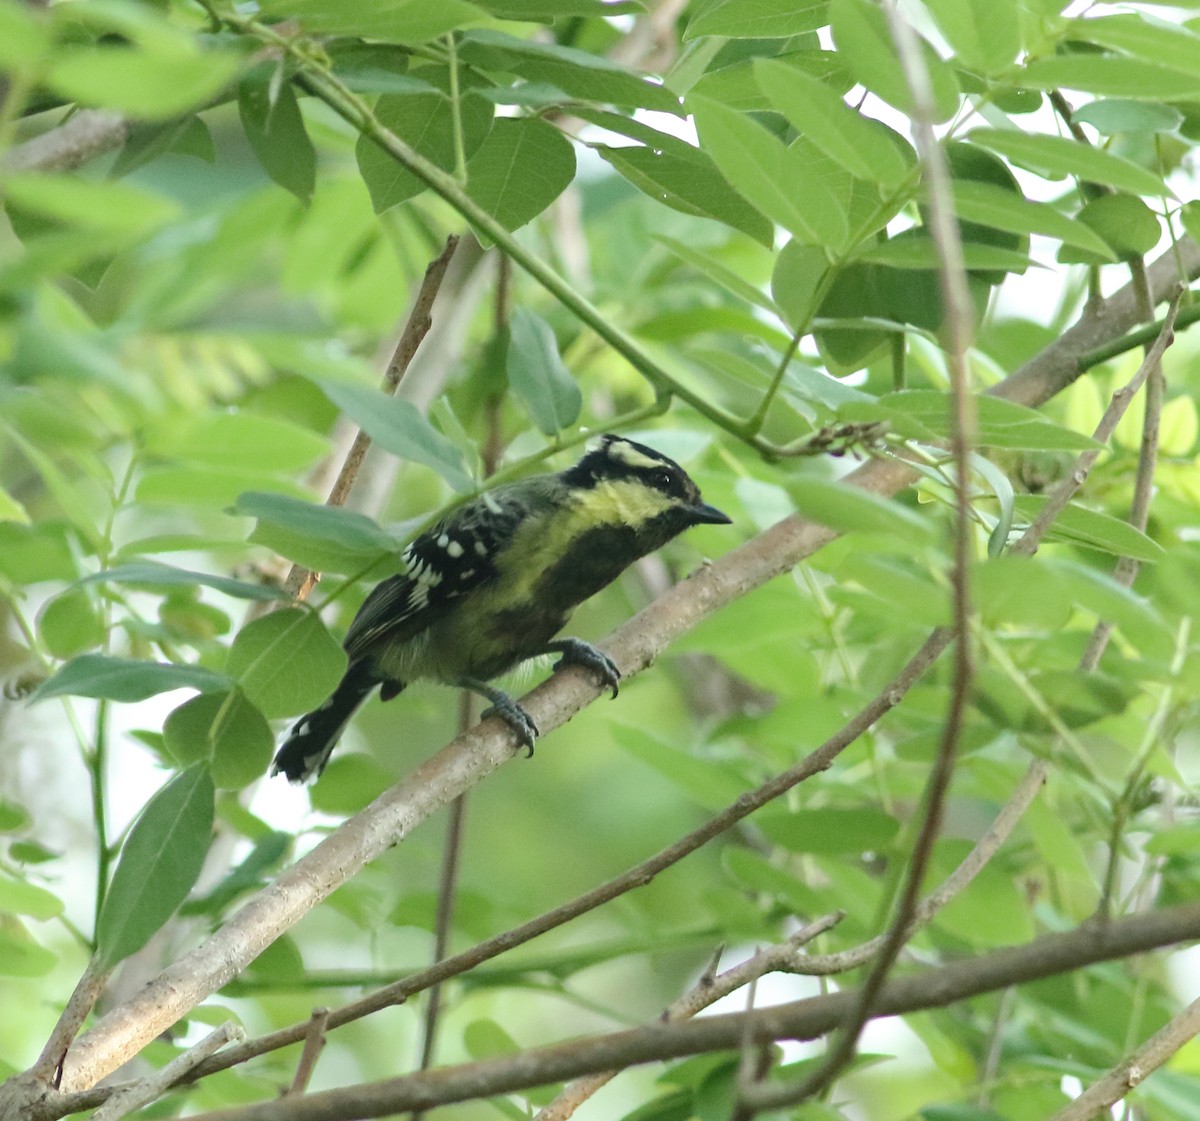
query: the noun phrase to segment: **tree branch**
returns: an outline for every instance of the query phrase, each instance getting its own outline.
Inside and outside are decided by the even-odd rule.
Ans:
[[[493,719],[457,739],[345,824],[248,902],[202,945],[162,972],[130,1000],[111,1011],[67,1053],[63,1083],[65,1089],[85,1089],[121,1065],[146,1043],[240,971],[276,938],[345,881],[441,806],[512,757],[512,733]],[[787,570],[836,536],[831,530],[792,515],[670,590],[614,633],[605,647],[627,677],[646,667],[672,641],[705,616]],[[1136,325],[1139,316],[1131,285],[1093,307],[1093,311],[1033,360],[992,389],[993,394],[1031,406],[1038,405],[1077,377],[1077,357]],[[602,691],[582,674],[555,675],[521,702],[547,732],[567,720]],[[845,483],[879,494],[893,494],[915,478],[911,468],[895,461],[873,460],[852,471]],[[1147,271],[1150,290],[1157,301],[1177,282],[1176,253],[1168,252]],[[1200,272],[1200,246],[1183,241],[1178,252],[1191,276]]]
[[[65,123],[11,149],[2,159],[5,171],[67,171],[81,166],[93,158],[124,145],[130,128],[125,118],[110,110],[85,109],[78,112]]]
[[[848,990],[745,1013],[707,1016],[676,1024],[659,1024],[568,1042],[521,1053],[284,1101],[197,1115],[193,1121],[348,1121],[509,1093],[605,1070],[719,1050],[738,1050],[745,1037],[755,1044],[784,1039],[808,1040],[820,1037],[841,1024],[861,994]],[[1152,950],[1200,939],[1200,904],[1189,905],[1119,919],[1103,926],[1087,925],[1068,933],[1047,935],[1026,944],[894,978],[884,986],[871,1010],[873,1018],[944,1006],[988,992]]]

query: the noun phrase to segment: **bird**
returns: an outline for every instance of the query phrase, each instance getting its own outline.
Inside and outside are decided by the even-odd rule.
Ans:
[[[487,683],[531,658],[558,653],[555,669],[574,664],[592,671],[616,698],[620,673],[613,661],[593,645],[574,637],[556,638],[575,608],[617,578],[629,566],[695,525],[731,523],[729,516],[703,501],[698,486],[677,462],[645,445],[609,432],[595,440],[576,463],[561,472],[542,474],[492,488],[457,508],[412,541],[402,553],[403,571],[381,582],[369,593],[348,629],[343,643],[349,664],[339,684],[321,706],[298,720],[277,752],[270,771],[298,784],[321,774],[350,718],[376,687],[383,702],[398,696],[413,680],[426,679],[475,692],[492,702],[484,716],[495,714],[509,724],[531,755],[539,730],[530,716],[511,696]]]

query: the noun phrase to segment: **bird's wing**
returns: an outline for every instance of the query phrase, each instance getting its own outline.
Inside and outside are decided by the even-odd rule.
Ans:
[[[452,511],[446,518],[416,538],[402,554],[407,570],[380,583],[367,597],[348,630],[343,644],[352,661],[368,652],[381,638],[404,641],[428,628],[449,609],[455,599],[494,580],[496,573],[494,558],[502,542],[512,537],[517,525],[531,514],[530,502],[518,491],[499,487]]]

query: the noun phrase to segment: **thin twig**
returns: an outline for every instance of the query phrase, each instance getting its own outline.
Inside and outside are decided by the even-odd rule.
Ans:
[[[319,1007],[314,1009],[308,1022],[302,1051],[292,1083],[284,1096],[294,1096],[304,1093],[310,1081],[318,1059],[325,1044],[330,1011],[327,1007]]]
[[[202,1061],[231,1042],[243,1039],[245,1033],[241,1026],[229,1020],[185,1052],[172,1060],[150,1077],[132,1084],[113,1096],[95,1112],[91,1121],[115,1121],[158,1100]]]
[[[1145,410],[1133,496],[1128,523],[1143,533],[1148,523],[1157,459],[1161,415],[1164,393],[1161,360],[1163,353],[1174,337],[1173,330],[1183,292],[1177,291],[1173,297],[1170,311],[1155,341],[1148,349],[1143,364],[1147,369]],[[1094,629],[1082,660],[1084,667],[1091,670],[1098,665],[1114,629],[1108,620],[1100,620]],[[1132,587],[1140,567],[1139,562],[1132,557],[1121,557],[1114,571],[1114,580],[1126,587]],[[1134,277],[1142,277],[1142,285],[1135,284],[1142,304],[1145,318],[1152,319],[1153,309],[1143,270],[1134,269]]]
[[[59,1084],[62,1061],[69,1047],[98,1000],[111,974],[111,970],[97,970],[92,958],[76,985],[39,1056],[27,1074],[31,1080],[55,1085]]]
[[[432,325],[432,307],[459,241],[457,234],[447,238],[442,253],[428,265],[410,314],[386,370],[381,387],[385,394],[394,395],[416,352]],[[360,428],[348,452],[326,502],[330,506],[344,505],[355,483],[371,443],[371,437]],[[317,580],[317,575],[299,564],[293,564],[284,583],[284,590],[295,600],[306,600]]]
[[[1093,1121],[1095,1117],[1105,1116],[1112,1105],[1122,1100],[1148,1076],[1200,1033],[1200,999],[1197,999],[1154,1034],[1139,1048],[1090,1086],[1078,1097],[1051,1117],[1048,1121]]]
[[[1171,298],[1167,313],[1141,364],[1129,382],[1114,392],[1107,408],[1093,432],[1093,437],[1100,445],[1107,443],[1139,390],[1154,369],[1159,368],[1164,351],[1174,342],[1174,328],[1185,289],[1179,285]],[[1010,550],[1011,555],[1033,555],[1050,526],[1082,486],[1095,463],[1105,449],[1098,447],[1082,451],[1065,480],[1051,492],[1043,508],[1028,531]],[[1094,668],[1094,664],[1088,666],[1086,658],[1084,668]]]
[[[844,912],[836,912],[804,925],[786,940],[757,951],[748,959],[722,973],[717,972],[721,951],[717,951],[709,965],[690,990],[664,1009],[658,1020],[667,1023],[688,1019],[743,986],[750,985],[769,972],[803,972],[797,965],[802,958],[801,948],[837,924],[844,916]],[[576,1080],[563,1089],[552,1101],[535,1115],[534,1121],[566,1121],[581,1105],[615,1077],[618,1071],[613,1070]]]

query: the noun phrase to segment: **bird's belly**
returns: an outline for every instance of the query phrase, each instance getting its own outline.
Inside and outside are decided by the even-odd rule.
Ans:
[[[486,680],[504,673],[526,659],[543,652],[545,647],[565,624],[566,615],[532,608],[524,609],[473,610],[440,621],[430,628],[427,650],[430,666],[429,676],[446,683],[452,683],[466,677]]]

